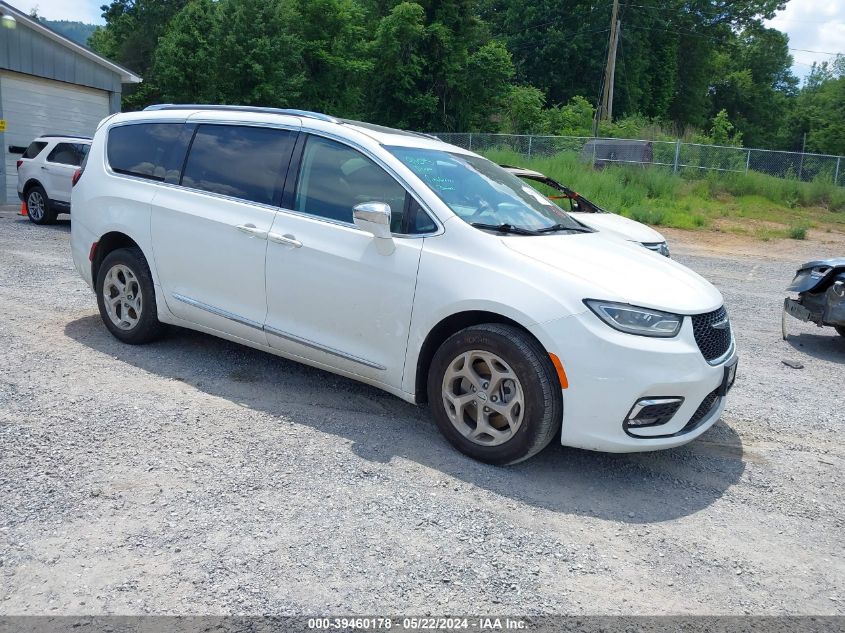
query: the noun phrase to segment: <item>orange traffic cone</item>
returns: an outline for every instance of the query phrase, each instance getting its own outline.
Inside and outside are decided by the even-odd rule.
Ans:
[[[22,216],[27,216],[28,214],[27,206],[25,201],[23,201],[21,205],[20,214]]]

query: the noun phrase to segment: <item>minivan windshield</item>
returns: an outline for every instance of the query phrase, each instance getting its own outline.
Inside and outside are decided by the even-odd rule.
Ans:
[[[459,218],[482,229],[519,234],[549,233],[558,231],[589,232],[587,228],[573,219],[545,196],[496,164],[483,158],[438,150],[394,146],[386,148],[421,179]]]

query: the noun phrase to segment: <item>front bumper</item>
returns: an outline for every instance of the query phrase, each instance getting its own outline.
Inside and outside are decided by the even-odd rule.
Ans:
[[[669,340],[631,335],[613,330],[590,311],[534,326],[531,330],[548,350],[559,356],[567,374],[569,386],[563,393],[562,445],[609,452],[633,452],[670,448],[684,444],[700,436],[718,420],[724,408],[726,398],[718,396],[704,415],[699,411],[695,424],[690,424],[698,409],[709,395],[720,387],[725,376],[725,365],[733,361],[736,351],[718,365],[707,364],[695,341],[691,318],[685,318],[680,333]],[[682,397],[683,402],[669,423],[636,429],[636,438],[627,432],[622,424],[636,402],[643,398],[665,398]]]

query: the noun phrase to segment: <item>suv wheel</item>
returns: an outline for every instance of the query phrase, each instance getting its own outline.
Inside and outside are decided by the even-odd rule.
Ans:
[[[834,326],[837,333],[841,336],[845,337],[845,326]]]
[[[160,336],[164,326],[157,320],[157,309],[153,283],[148,265],[140,249],[135,247],[115,250],[107,255],[99,268],[96,284],[97,301],[102,320],[111,333],[121,341],[131,344],[141,344],[149,342]]]
[[[52,210],[50,201],[43,187],[39,185],[35,185],[27,191],[26,199],[27,215],[32,222],[38,225],[54,224],[57,214]]]
[[[529,458],[547,446],[560,428],[562,416],[562,397],[556,372],[549,357],[535,339],[519,328],[498,324],[484,324],[459,331],[444,342],[434,356],[428,376],[428,397],[435,420],[440,430],[458,450],[478,460],[493,464],[512,464]]]

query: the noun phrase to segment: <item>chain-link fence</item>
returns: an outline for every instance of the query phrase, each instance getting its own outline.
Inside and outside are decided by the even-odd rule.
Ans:
[[[446,142],[478,152],[500,149],[513,151],[528,157],[549,156],[565,152],[576,153],[581,160],[598,168],[611,164],[625,164],[645,166],[661,166],[677,173],[691,170],[746,173],[753,171],[778,177],[807,181],[827,181],[845,187],[845,160],[839,156],[687,143],[679,141],[656,141],[606,138],[476,133],[440,133],[435,136]]]

